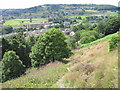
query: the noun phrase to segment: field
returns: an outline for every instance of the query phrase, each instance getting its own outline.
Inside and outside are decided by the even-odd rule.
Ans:
[[[24,25],[28,23],[30,23],[30,19],[14,19],[7,21],[2,25],[6,25],[5,26],[7,25],[14,26],[19,26]],[[47,21],[47,19],[43,18],[33,18],[32,21],[32,23],[39,22]]]
[[[118,16],[118,13],[117,12],[113,12],[107,11],[107,15],[110,16]]]
[[[75,19],[77,22],[82,23],[84,19],[85,21],[87,16],[84,16],[77,15],[73,16],[75,15],[70,15],[67,17]],[[76,18],[80,17],[79,16],[83,19],[82,20],[76,19]]]
[[[70,15],[67,17],[74,18],[79,17],[79,16],[83,19],[85,20],[87,16],[83,16],[77,15],[73,16],[75,15]]]
[[[115,33],[93,42],[86,45],[85,44],[83,48],[71,50],[75,54],[70,57],[70,58],[65,60],[63,64],[63,62],[52,62],[38,69],[36,68],[32,68],[27,70],[25,75],[22,76],[18,78],[3,83],[3,88],[66,88],[64,87],[71,88],[69,87],[78,88],[117,88],[118,86],[118,63],[117,59],[118,53],[117,49],[111,52],[110,53],[108,49],[109,47],[109,41],[113,35],[114,36],[118,34],[116,33]]]

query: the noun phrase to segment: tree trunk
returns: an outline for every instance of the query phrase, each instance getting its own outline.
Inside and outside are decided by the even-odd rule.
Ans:
[[[53,58],[53,63],[55,60],[53,56]]]

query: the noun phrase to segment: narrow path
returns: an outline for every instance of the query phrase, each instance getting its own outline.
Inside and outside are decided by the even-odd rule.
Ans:
[[[60,88],[74,88],[72,87],[68,87],[69,85],[69,83],[63,83],[64,77],[65,75],[61,77],[56,83]],[[67,69],[69,73],[71,71],[68,67]]]
[[[64,84],[62,82],[64,78],[64,75],[63,77],[59,79],[56,83],[60,88],[65,88]]]

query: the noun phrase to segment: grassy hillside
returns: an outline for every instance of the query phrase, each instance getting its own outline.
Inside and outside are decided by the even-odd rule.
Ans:
[[[117,49],[111,52],[110,53],[108,49],[109,45],[108,41],[112,38],[110,37],[117,35],[117,32],[116,34],[112,34],[96,41],[93,41],[97,43],[93,43],[92,41],[92,44],[87,45],[80,49],[76,49],[71,51],[75,54],[68,59],[63,62],[65,63],[58,62],[50,63],[38,69],[33,68],[26,71],[26,75],[24,75],[18,78],[3,83],[3,88],[62,88],[66,87],[83,88],[117,88],[118,86],[118,60],[117,55],[118,57],[118,53]]]
[[[80,47],[83,47],[95,44],[100,43],[102,41],[104,41],[112,38],[112,37],[117,35],[119,33],[113,33],[115,34],[111,34],[104,37],[100,39],[93,41],[93,42],[80,45]]]
[[[6,25],[5,26],[7,25],[14,26],[19,26],[24,25],[28,23],[30,23],[30,19],[14,19],[7,21],[2,25]],[[32,23],[39,22],[47,21],[47,19],[43,18],[33,18],[32,21]]]
[[[103,41],[103,42],[96,44],[95,44],[91,46],[85,47],[81,49],[73,51],[76,54],[71,57],[72,58],[70,59],[75,61],[70,64],[70,71],[72,71],[66,74],[64,79],[64,83],[70,83],[70,87],[81,88],[113,88],[117,88],[118,86],[118,58],[117,60],[118,55],[118,51],[116,50],[115,50],[111,52],[108,51],[108,43],[107,41]]]
[[[3,88],[46,88],[50,87],[48,88],[59,87],[55,84],[58,79],[64,75],[64,74],[67,70],[66,71],[66,66],[64,64],[57,62],[53,62],[55,63],[51,63],[38,69],[33,68],[28,70],[27,69],[26,75],[21,76],[20,78],[8,81],[4,83],[3,84]]]

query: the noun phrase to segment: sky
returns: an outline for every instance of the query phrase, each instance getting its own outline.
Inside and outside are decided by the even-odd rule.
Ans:
[[[118,3],[120,0],[0,0],[0,9],[12,9],[27,8],[32,7],[45,4],[108,4],[118,6]]]

